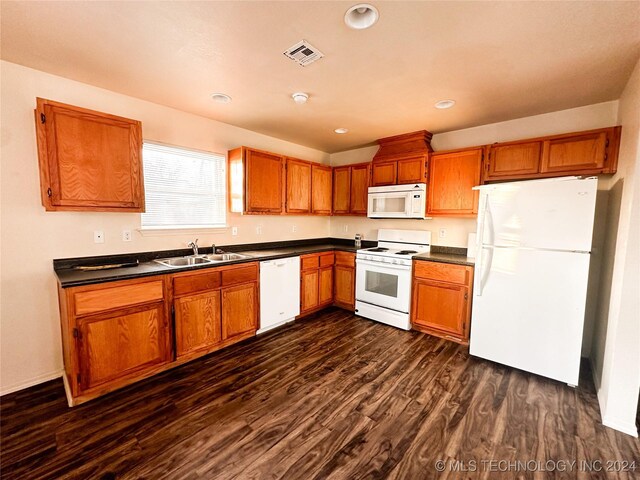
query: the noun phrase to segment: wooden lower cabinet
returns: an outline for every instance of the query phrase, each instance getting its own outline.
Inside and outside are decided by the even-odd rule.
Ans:
[[[254,334],[258,327],[257,308],[258,308],[257,293],[257,283],[248,283],[222,289],[222,338],[224,341],[250,333]]]
[[[258,290],[259,268],[256,262],[180,273],[60,289],[59,293],[65,374],[64,379],[70,406],[77,405],[184,362],[253,336],[258,328]]]
[[[337,251],[335,255],[334,278],[334,305],[353,311],[355,308],[355,254],[350,252],[343,252]]]
[[[321,253],[304,255],[301,256],[300,302],[300,314],[303,315],[310,313],[330,305],[333,301],[333,279],[334,251]]]
[[[467,345],[469,341],[471,309],[471,296],[473,276],[473,267],[460,265],[420,261],[415,261],[412,288],[411,324],[414,329]]]

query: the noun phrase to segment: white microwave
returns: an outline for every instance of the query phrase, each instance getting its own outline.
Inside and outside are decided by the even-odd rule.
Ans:
[[[370,218],[393,218],[426,219],[426,184],[422,183],[417,184],[401,185],[394,185],[368,188],[368,205],[367,216]]]

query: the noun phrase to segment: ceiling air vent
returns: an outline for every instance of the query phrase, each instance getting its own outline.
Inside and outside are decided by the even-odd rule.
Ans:
[[[286,56],[297,63],[302,66],[306,66],[323,57],[324,55],[317,49],[304,40],[302,40],[282,53]]]

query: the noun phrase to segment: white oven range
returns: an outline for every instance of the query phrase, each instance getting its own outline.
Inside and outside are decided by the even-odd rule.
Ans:
[[[356,254],[356,314],[389,325],[406,330],[411,328],[409,319],[411,290],[412,266],[412,256],[430,251],[431,239],[431,232],[419,230],[402,230],[380,229],[378,233],[378,247],[358,250]]]

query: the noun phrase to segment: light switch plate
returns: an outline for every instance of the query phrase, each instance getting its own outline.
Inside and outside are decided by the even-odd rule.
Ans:
[[[237,236],[238,234],[238,227],[233,226],[231,229],[231,232],[232,236]]]

